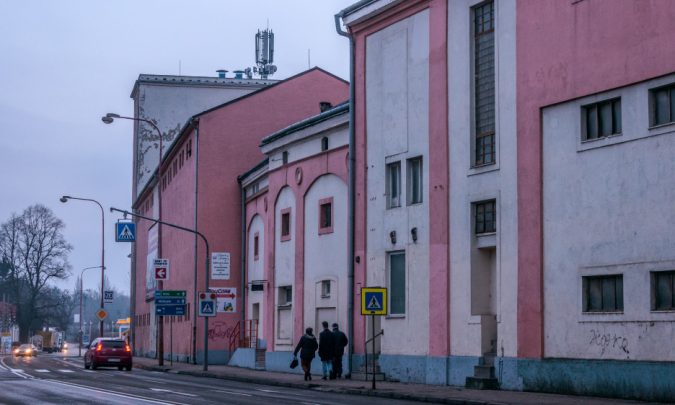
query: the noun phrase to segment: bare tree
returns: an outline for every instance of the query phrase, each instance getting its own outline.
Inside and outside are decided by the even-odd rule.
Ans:
[[[61,220],[55,217],[50,209],[40,204],[36,204],[27,208],[20,216],[13,215],[9,220],[0,226],[0,254],[3,258],[3,262],[8,264],[8,278],[12,298],[17,307],[17,316],[20,332],[20,340],[27,341],[30,331],[40,328],[45,317],[45,308],[40,305],[40,296],[50,280],[67,278],[71,270],[66,257],[72,249],[71,245],[67,243],[62,233],[65,225]]]

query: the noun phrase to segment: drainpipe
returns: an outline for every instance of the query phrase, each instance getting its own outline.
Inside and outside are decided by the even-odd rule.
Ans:
[[[195,232],[194,239],[194,271],[193,278],[194,282],[193,293],[193,303],[192,352],[192,364],[197,364],[196,356],[197,354],[196,347],[198,311],[197,313],[198,301],[197,296],[198,264],[197,260],[198,252],[198,236]],[[198,224],[198,176],[199,136],[199,120],[193,121],[195,130],[195,181],[194,200],[195,204],[194,213],[194,229],[197,230]]]
[[[339,13],[334,16],[335,22],[335,27],[338,34],[349,39],[350,53],[350,77],[349,81],[350,85],[349,98],[349,149],[348,170],[349,174],[348,195],[348,225],[349,229],[348,256],[349,261],[348,278],[348,341],[348,354],[347,375],[351,376],[354,335],[354,297],[355,249],[355,151],[354,102],[355,89],[354,85],[355,73],[355,44],[353,36],[346,31],[342,30],[340,22],[343,13]]]
[[[245,316],[247,307],[246,306],[246,249],[247,245],[246,224],[246,199],[243,185],[239,179],[241,202],[240,204],[241,208],[241,271],[241,295],[242,299],[241,310],[241,323],[244,329],[240,329],[240,338],[245,337],[246,318]],[[230,357],[233,355],[231,352]],[[250,345],[250,338],[249,343]]]

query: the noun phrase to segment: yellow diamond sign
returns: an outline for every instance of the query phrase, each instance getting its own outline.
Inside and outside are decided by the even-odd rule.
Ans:
[[[107,311],[106,311],[102,308],[96,312],[96,316],[98,317],[100,321],[103,321],[107,316]]]

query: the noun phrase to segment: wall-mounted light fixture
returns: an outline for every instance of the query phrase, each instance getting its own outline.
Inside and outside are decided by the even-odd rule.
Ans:
[[[389,235],[392,244],[396,244],[396,231],[391,231]]]
[[[411,235],[413,242],[415,242],[416,243],[418,238],[417,229],[418,228],[414,227],[411,230]]]

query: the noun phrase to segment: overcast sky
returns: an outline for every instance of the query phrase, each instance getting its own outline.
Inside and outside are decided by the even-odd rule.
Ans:
[[[74,247],[69,259],[73,275],[58,286],[71,289],[82,268],[100,265],[101,238],[100,209],[93,203],[73,201],[63,204],[58,201],[63,194],[98,200],[105,208],[105,240],[107,276],[117,289],[129,292],[130,245],[114,242],[113,227],[119,216],[108,211],[110,206],[129,209],[131,204],[132,122],[122,120],[106,126],[99,118],[109,112],[133,116],[133,105],[130,93],[138,74],[180,74],[194,76],[217,76],[216,69],[236,70],[254,65],[254,34],[268,25],[275,33],[275,62],[279,71],[271,78],[282,79],[307,69],[310,62],[348,80],[349,61],[348,40],[336,34],[333,15],[357,0],[302,0],[212,1],[198,0],[170,1],[122,0],[108,1],[86,0],[2,0],[0,6],[0,106],[0,222],[36,203],[47,205],[66,224],[65,237]],[[84,276],[85,288],[100,288],[100,272],[90,269]]]

